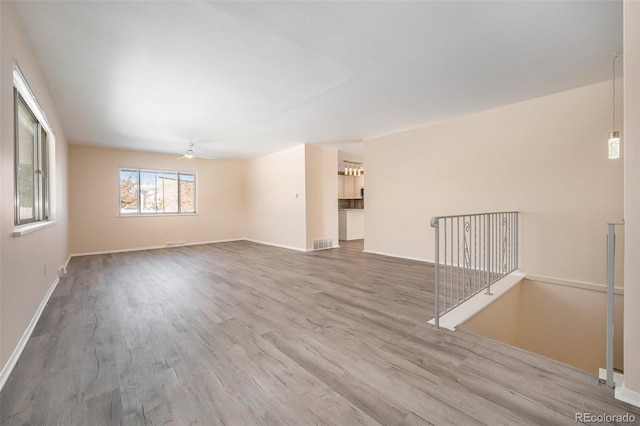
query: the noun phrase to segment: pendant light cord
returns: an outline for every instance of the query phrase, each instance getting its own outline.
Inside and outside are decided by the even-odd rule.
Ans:
[[[613,95],[613,106],[612,127],[612,131],[615,131],[615,105],[616,107],[615,101],[616,97],[615,96],[615,81],[616,75],[615,71],[616,59],[619,53],[615,52],[614,51],[613,58],[613,77],[612,81],[613,91],[612,89]]]

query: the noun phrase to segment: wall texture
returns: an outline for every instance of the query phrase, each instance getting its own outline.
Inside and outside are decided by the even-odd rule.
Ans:
[[[164,246],[169,242],[183,241],[187,243],[194,243],[244,238],[246,234],[246,163],[236,161],[192,159],[177,160],[177,155],[172,155],[71,145],[69,151],[70,229],[70,252],[74,254],[125,249]],[[196,171],[197,215],[188,215],[122,217],[118,216],[119,200],[119,170],[120,166],[127,167],[192,171]]]
[[[7,15],[4,11],[5,6],[0,3],[0,85],[6,81],[4,67],[4,45],[2,41],[5,36],[3,31],[4,25],[4,15]],[[3,323],[2,318],[3,306],[2,301],[3,277],[0,269],[0,371],[4,370],[6,364],[6,360],[11,355],[4,355],[3,344]],[[0,176],[4,177],[4,158],[6,154],[4,147],[5,143],[4,139],[5,137],[0,129]],[[0,184],[0,229],[2,229],[5,214],[4,185]],[[5,109],[4,104],[5,95],[1,85],[0,88],[0,122],[4,128],[5,121],[4,114]],[[0,243],[0,267],[2,267],[3,258],[2,254],[3,252],[2,243]]]
[[[6,6],[0,3],[0,86],[5,84],[6,79],[4,75],[5,73],[4,43],[1,41],[6,37],[3,31],[4,27],[4,17],[6,14],[4,10]],[[3,305],[2,301],[3,285],[3,277],[0,269],[0,371],[4,370],[7,360],[11,356],[5,354],[3,347],[3,323],[2,319]],[[4,134],[0,129],[0,176],[4,177],[5,160],[4,159],[6,155]],[[3,227],[5,212],[4,185],[0,184],[0,230]],[[5,118],[4,116],[5,112],[4,100],[6,96],[1,86],[0,87],[0,122],[4,128]],[[0,242],[0,267],[2,267],[3,261],[3,244]]]
[[[305,183],[306,205],[306,248],[309,250],[313,249],[313,240],[332,238],[336,247],[338,244],[338,200],[337,196],[338,176],[336,172],[336,165],[338,161],[336,148],[313,145],[305,145]]]
[[[37,63],[19,27],[10,3],[0,1],[0,171],[2,178],[0,182],[0,304],[0,367],[4,367],[36,312],[45,295],[56,279],[56,271],[65,261],[68,253],[67,187],[67,145],[61,124],[57,116],[54,103],[39,71]],[[14,218],[13,184],[14,158],[13,70],[14,60],[18,63],[45,112],[56,134],[55,157],[55,214],[56,222],[53,226],[19,237],[12,237]]]
[[[365,250],[421,259],[433,260],[433,231],[428,224],[431,216],[481,212],[517,210],[521,212],[520,268],[527,273],[582,282],[602,284],[605,280],[604,240],[607,222],[621,219],[623,214],[622,161],[608,161],[606,140],[611,124],[611,82],[605,82],[370,140],[365,142],[365,156],[367,167],[367,198],[365,238]],[[622,271],[619,267],[618,282],[622,284]]]
[[[598,375],[598,369],[606,367],[606,294],[603,288],[596,290],[525,280],[464,324],[462,328],[553,358]],[[614,367],[623,370],[623,296],[618,294],[615,296],[616,314],[614,320],[616,333],[614,342],[615,352]]]
[[[509,290],[484,309],[467,321],[462,324],[460,328],[516,346],[518,345],[518,334],[520,330],[520,315],[522,291],[522,282]]]
[[[305,164],[305,146],[301,144],[248,162],[247,171],[248,178],[247,187],[248,201],[247,205],[248,219],[248,226],[247,237],[252,240],[299,250],[306,250]]]
[[[640,2],[624,1],[624,129],[622,136],[625,170],[624,182],[625,210],[624,214],[626,239],[625,252],[625,386],[636,394],[637,403],[640,404],[640,334],[637,329],[640,322],[640,263],[640,194]]]
[[[199,160],[178,160],[172,155],[71,145],[69,152],[69,186],[72,196],[70,200],[70,251],[74,254],[162,246],[170,242],[181,241],[192,243],[247,238],[257,241],[301,250],[312,249],[313,239],[333,238],[337,243],[337,149],[329,147],[301,145],[250,161]],[[118,212],[118,167],[127,167],[195,171],[197,175],[198,215],[170,216],[119,217]]]
[[[596,374],[599,368],[606,368],[606,294],[604,290],[596,291],[527,280],[523,283],[518,346],[563,361]],[[614,319],[616,333],[614,341],[615,354],[614,368],[623,370],[623,295],[615,295],[614,302],[617,309]]]

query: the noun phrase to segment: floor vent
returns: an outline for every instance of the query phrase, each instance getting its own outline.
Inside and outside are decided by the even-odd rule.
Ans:
[[[322,240],[314,240],[313,243],[313,250],[319,250],[332,248],[334,247],[333,243],[333,239],[324,239]]]
[[[185,241],[175,241],[173,242],[167,242],[166,247],[174,247],[183,246],[185,245]]]

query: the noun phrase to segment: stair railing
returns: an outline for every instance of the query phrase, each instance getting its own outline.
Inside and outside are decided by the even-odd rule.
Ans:
[[[607,237],[607,314],[606,337],[606,383],[609,388],[614,388],[614,376],[613,372],[614,368],[614,281],[615,259],[615,225],[624,225],[624,221],[617,223],[607,223],[608,230]]]
[[[483,290],[490,295],[492,284],[518,268],[518,212],[482,213],[475,214],[432,217],[431,224],[435,231],[434,283],[435,284],[434,299],[435,314],[434,319],[435,328],[439,330],[439,317]]]

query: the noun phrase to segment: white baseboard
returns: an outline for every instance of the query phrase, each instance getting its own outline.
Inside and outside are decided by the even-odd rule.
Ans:
[[[205,241],[199,242],[185,243],[184,246],[191,246],[202,245],[211,244],[222,243],[239,241],[244,240],[241,238],[236,238],[232,239],[227,239],[219,240]],[[165,248],[167,248],[166,245]]]
[[[292,250],[304,252],[309,252],[314,250],[297,247],[247,238],[233,238],[235,239],[230,239],[196,242],[186,243],[182,245],[171,247],[165,245],[159,246],[152,246],[118,249],[100,251],[77,253],[71,254],[66,263],[68,264],[70,258],[74,257],[107,254],[141,251],[189,246],[211,244],[239,241],[246,241]],[[338,246],[328,247],[325,249],[335,248],[339,248],[339,244]]]
[[[624,379],[621,384],[615,388],[615,398],[619,400],[634,406],[640,408],[640,392],[639,392],[626,388]]]
[[[434,260],[423,258],[408,256],[401,255],[397,254],[370,250],[364,249],[363,253],[373,254],[378,255],[390,257],[403,259],[416,261],[430,263],[434,263]]]
[[[119,253],[139,251],[152,250],[170,248],[199,245],[211,244],[229,242],[247,240],[243,238],[235,238],[233,239],[228,239],[208,241],[194,242],[186,243],[183,245],[173,247],[164,245],[142,247],[119,249],[114,249],[110,250],[89,252],[77,253],[71,254],[68,258],[83,256]]]
[[[640,392],[629,389],[625,386],[624,374],[614,372],[614,380],[615,390],[614,395],[616,399],[622,401],[626,403],[640,408]],[[599,371],[599,380],[606,380],[606,369],[600,368]]]
[[[268,242],[247,238],[245,238],[241,240],[243,240],[255,243],[267,245],[286,249],[304,252],[310,251],[305,248],[297,247],[275,243]]]
[[[566,279],[560,278],[550,277],[531,274],[525,272],[525,279],[545,283],[554,284],[583,289],[601,292],[606,293],[607,290],[606,285],[602,284],[585,282]],[[620,287],[614,287],[614,294],[623,295],[624,293],[624,289]]]
[[[614,384],[615,386],[620,385],[623,383],[624,379],[624,375],[615,371],[613,373],[613,378]],[[605,368],[599,368],[599,375],[598,375],[600,380],[606,381],[606,376],[607,372]]]
[[[39,306],[25,331],[24,332],[12,354],[0,372],[0,392],[5,384],[18,361],[30,338],[40,317],[52,294],[61,279],[57,278],[45,294]]]
[[[239,241],[246,241],[292,250],[304,252],[314,251],[298,247],[263,241],[247,238],[235,238],[233,239],[229,239],[208,241],[185,243],[184,245],[169,247],[165,245],[159,246],[151,246],[131,248],[99,251],[78,253],[70,254],[69,259],[73,257],[106,254],[120,253],[140,251],[151,250],[189,246],[211,244]],[[340,246],[336,246],[332,247],[328,247],[327,249],[332,248],[337,248]]]

